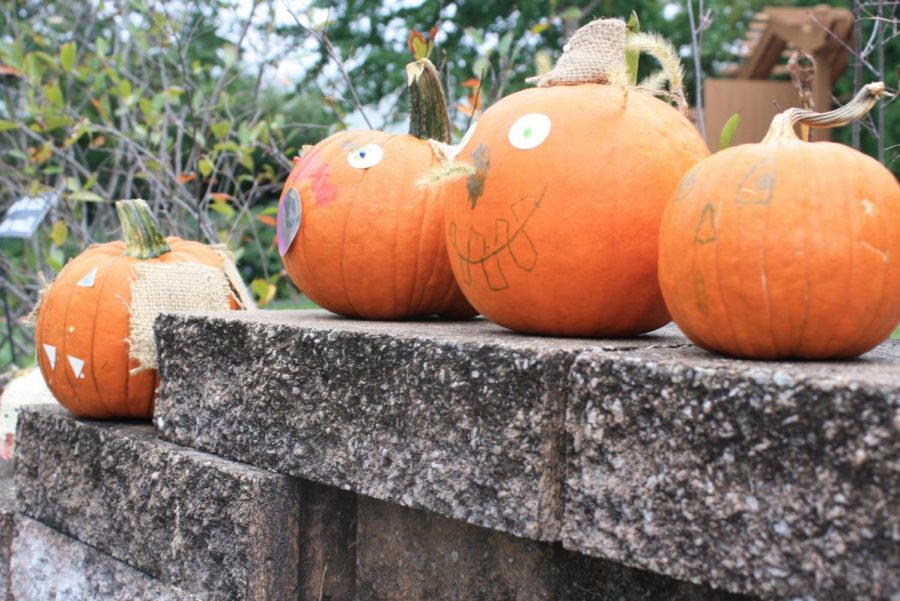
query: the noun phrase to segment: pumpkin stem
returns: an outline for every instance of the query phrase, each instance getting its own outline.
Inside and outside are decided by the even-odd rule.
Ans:
[[[789,140],[800,140],[794,130],[795,125],[800,124],[815,128],[834,128],[843,126],[864,118],[870,111],[881,97],[888,95],[883,82],[874,82],[863,87],[852,100],[840,108],[830,111],[821,113],[799,108],[791,108],[775,116],[763,142],[779,142]]]
[[[158,223],[144,199],[116,201],[116,208],[123,231],[126,244],[125,255],[143,260],[157,257],[171,251],[170,247],[161,231]]]
[[[424,58],[408,64],[406,68],[407,72],[410,112],[409,133],[417,138],[425,140],[431,139],[450,144],[451,136],[450,118],[446,99],[438,71],[428,58]]]

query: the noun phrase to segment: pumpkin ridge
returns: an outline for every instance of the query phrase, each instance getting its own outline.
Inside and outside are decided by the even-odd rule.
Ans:
[[[727,323],[729,324],[729,331],[731,335],[732,344],[736,346],[740,346],[731,315],[729,310],[730,304],[726,299],[725,292],[721,279],[721,269],[718,243],[713,244],[714,252],[714,259],[716,279],[716,285],[718,289],[718,300],[722,304]],[[716,213],[721,216],[721,196],[717,196],[715,208]]]
[[[429,208],[428,190],[419,191],[424,197],[419,215],[418,226],[415,231],[417,232],[416,249],[412,282],[410,288],[406,312],[409,315],[412,311],[415,304],[416,311],[421,309],[416,298],[416,294],[420,277],[419,274],[419,264],[422,247],[423,229]]]
[[[76,388],[69,375],[69,371],[67,347],[69,338],[67,328],[69,310],[71,306],[71,302],[75,289],[75,285],[66,285],[66,290],[65,311],[63,312],[62,329],[62,344],[60,349],[58,349],[57,362],[61,364],[61,368],[66,381],[72,390],[72,398],[76,407],[80,408],[87,405],[80,398]]]
[[[853,340],[853,344],[847,346],[855,348],[861,346],[860,342],[874,337],[870,330],[880,331],[885,327],[879,323],[879,317],[886,302],[889,297],[888,288],[890,257],[890,244],[884,251],[885,256],[885,266],[882,270],[882,285],[878,310],[873,313],[865,327],[859,329],[857,335]],[[865,162],[861,157],[853,155],[856,159],[856,165],[852,172],[856,174],[865,172],[864,165],[859,164]],[[879,215],[886,214],[883,200],[880,195],[876,199],[865,198],[871,202],[877,202]],[[888,227],[884,218],[880,218],[881,225],[885,240],[889,242],[890,238]],[[861,194],[854,194],[851,202],[856,202]],[[857,182],[855,188],[854,192],[858,191],[859,183]],[[855,243],[854,247],[859,246]]]
[[[802,205],[800,208],[804,217],[804,222],[802,225],[802,234],[803,242],[802,249],[802,254],[804,266],[804,305],[801,323],[791,356],[796,357],[800,355],[805,347],[803,340],[805,334],[809,308],[810,284],[808,245],[808,236],[807,232],[811,230],[810,219],[812,212],[809,207],[810,192],[806,188],[802,197]],[[805,156],[802,160],[804,172],[811,167],[808,160]]]
[[[91,334],[90,342],[91,354],[90,368],[93,381],[99,404],[103,406],[110,415],[114,414],[105,400],[96,377],[95,368],[96,361],[94,356],[97,348],[95,344],[97,326],[99,315],[99,301],[103,296],[103,292],[110,279],[110,274],[114,269],[116,265],[124,256],[124,254],[117,256],[104,270],[102,281],[98,288],[98,301],[95,312]]]
[[[773,320],[771,296],[770,289],[768,283],[768,276],[766,264],[767,249],[769,240],[769,225],[772,212],[771,205],[764,205],[763,231],[760,245],[761,273],[761,281],[765,304],[767,320],[768,324],[766,329],[768,336],[771,340],[773,352],[777,355],[779,354],[779,345],[777,337],[773,330]]]
[[[350,290],[347,284],[345,269],[344,265],[345,261],[346,239],[350,220],[354,207],[359,203],[350,202],[347,208],[343,224],[340,248],[341,248],[339,264],[339,270],[343,291],[348,305],[353,314],[360,315],[359,311],[356,310],[350,297]]]

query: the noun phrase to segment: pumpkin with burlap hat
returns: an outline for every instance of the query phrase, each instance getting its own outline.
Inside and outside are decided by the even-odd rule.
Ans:
[[[531,79],[538,87],[508,95],[484,112],[455,152],[453,161],[434,171],[422,183],[443,188],[446,240],[454,273],[465,296],[480,313],[503,326],[523,332],[567,336],[629,336],[656,329],[670,320],[657,281],[657,236],[662,209],[681,177],[709,151],[697,131],[678,109],[655,96],[661,94],[683,108],[681,66],[673,47],[654,34],[628,34],[623,20],[603,19],[589,23],[572,36],[553,70]],[[659,57],[671,86],[665,92],[632,82],[626,54],[643,51]]]

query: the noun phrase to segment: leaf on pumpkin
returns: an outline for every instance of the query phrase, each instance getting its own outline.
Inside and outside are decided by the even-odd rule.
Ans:
[[[408,38],[408,46],[415,60],[427,58],[430,51],[430,45],[423,34],[415,30],[412,30]]]
[[[639,63],[640,55],[640,51],[633,48],[626,48],[626,66],[629,79],[631,85],[636,85],[638,80]],[[627,32],[626,35],[628,36],[640,33],[640,23],[636,12],[632,11],[631,15],[626,25]]]

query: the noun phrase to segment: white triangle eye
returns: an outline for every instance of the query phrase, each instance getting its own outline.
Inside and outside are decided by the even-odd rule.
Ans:
[[[508,136],[510,144],[516,148],[524,150],[532,149],[540,145],[549,135],[551,128],[551,122],[549,117],[542,113],[530,113],[520,117],[514,122],[509,131]]]
[[[81,287],[93,287],[97,273],[98,268],[94,266],[94,269],[90,272],[81,278],[76,284],[76,286]]]
[[[68,360],[76,378],[80,379],[84,378],[83,370],[85,362],[84,360],[68,355],[67,356]]]
[[[382,148],[376,144],[369,144],[353,149],[348,155],[348,163],[353,167],[359,169],[365,169],[373,167],[382,160],[384,153]]]

